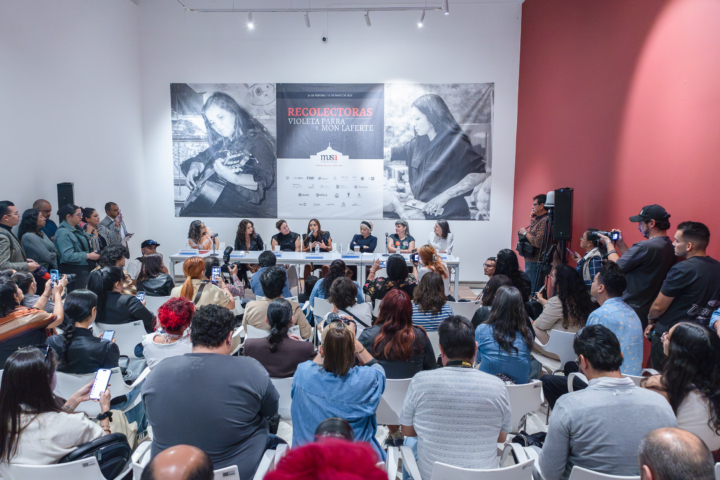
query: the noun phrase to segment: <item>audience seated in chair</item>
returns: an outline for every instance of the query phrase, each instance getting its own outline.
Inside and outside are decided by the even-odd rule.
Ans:
[[[314,361],[308,361],[299,365],[293,379],[291,414],[293,421],[293,447],[302,446],[313,441],[316,429],[323,420],[330,417],[339,417],[347,420],[352,424],[356,441],[369,442],[375,449],[376,453],[384,459],[385,455],[376,438],[377,426],[375,414],[385,387],[385,374],[382,368],[355,337],[355,323],[333,322],[324,329],[322,336],[322,344]],[[356,367],[356,356],[360,365]]]
[[[245,307],[243,319],[243,327],[250,325],[260,329],[271,330],[266,320],[268,306],[275,298],[282,298],[282,293],[286,284],[287,272],[282,266],[275,266],[266,268],[262,273],[260,278],[263,291],[266,295],[248,303]],[[293,301],[289,300],[288,301],[292,307],[293,315],[292,326],[298,325],[300,328],[300,334],[303,339],[308,339],[312,333],[312,329],[303,313],[299,304]]]
[[[561,264],[554,267],[548,276],[549,284],[547,289],[555,294],[547,300],[539,294],[535,294],[535,298],[543,307],[543,311],[533,323],[533,328],[538,342],[545,346],[549,340],[552,330],[558,330],[575,333],[586,324],[588,317],[597,306],[593,303],[590,295],[581,275],[570,266]],[[552,358],[559,359],[555,354],[546,352],[536,344],[534,348],[542,354]]]
[[[345,275],[334,279],[330,288],[328,300],[332,307],[332,312],[349,317],[361,325],[357,325],[360,329],[369,328],[372,322],[372,305],[367,302],[357,303],[357,296],[359,289],[358,284]]]
[[[21,305],[28,308],[35,308],[51,314],[54,312],[55,305],[51,298],[45,297],[37,293],[37,289],[38,285],[33,274],[29,272],[17,272],[12,275],[11,279],[19,287],[23,294],[23,298]],[[50,282],[43,282],[46,284]]]
[[[245,288],[242,282],[238,276],[239,265],[235,264],[228,267],[228,272],[230,275],[230,283],[225,282],[224,276],[220,275],[217,285],[221,288],[227,290],[232,297],[244,297],[244,292]],[[218,257],[205,257],[205,279],[212,279],[212,267],[222,267],[222,263]],[[229,309],[233,309],[235,307],[228,307]]]
[[[140,273],[137,278],[137,291],[144,291],[147,296],[168,297],[175,286],[174,282],[163,262],[163,255],[156,253],[150,253],[144,256]]]
[[[277,259],[274,253],[270,251],[264,251],[259,255],[258,260],[260,268],[253,274],[250,280],[250,284],[253,292],[257,298],[265,296],[260,279],[262,274],[267,268],[275,266],[277,262]],[[293,296],[290,291],[289,284],[286,274],[286,281],[282,293],[282,298],[289,298]]]
[[[109,369],[118,367],[120,352],[119,347],[113,342],[95,336],[90,327],[95,321],[97,312],[98,296],[90,290],[80,289],[68,294],[64,304],[67,325],[62,335],[54,335],[47,339],[46,344],[52,347],[59,359],[59,364],[57,370],[64,373],[80,375],[93,373],[102,368]]]
[[[504,275],[508,277],[512,283],[512,285],[520,291],[524,302],[530,301],[532,283],[530,278],[526,273],[519,269],[517,254],[513,251],[509,249],[503,249],[498,252],[496,259],[495,275]]]
[[[143,355],[149,368],[153,370],[163,359],[183,355],[192,351],[192,346],[189,329],[196,306],[192,302],[180,297],[173,297],[159,308],[157,318],[162,330],[154,332],[145,336],[142,343]]]
[[[128,295],[136,295],[138,290],[135,285],[131,276],[126,273],[124,269],[126,262],[126,248],[120,244],[113,245],[110,245],[103,250],[102,251],[98,260],[96,270],[105,267],[117,267],[122,270],[123,276],[123,286],[122,293]]]
[[[444,367],[417,373],[413,378],[408,389],[400,418],[401,429],[407,438],[405,443],[415,451],[419,469],[423,479],[431,479],[433,464],[437,461],[464,468],[485,469],[496,468],[498,464],[496,443],[504,443],[511,428],[511,415],[508,392],[502,380],[471,367],[477,351],[472,322],[460,316],[451,316],[443,320],[438,330],[440,350]]]
[[[195,447],[187,445],[178,445],[167,449],[155,456],[144,469],[140,480],[214,480],[214,475],[213,463],[208,454]]]
[[[456,300],[450,295],[450,273],[449,269],[442,258],[432,245],[423,245],[418,249],[419,263],[413,263],[413,274],[420,283],[426,274],[432,273],[436,273],[440,276],[443,283],[443,287],[444,294],[452,301]]]
[[[478,326],[475,333],[475,338],[478,344],[477,360],[480,364],[479,370],[494,375],[503,374],[511,379],[516,384],[525,384],[530,381],[531,371],[531,357],[530,353],[533,343],[533,338],[527,323],[527,316],[520,291],[514,287],[501,287],[498,291],[494,300],[493,307],[487,322]]]
[[[310,275],[304,280],[303,291],[299,293],[298,298],[298,302],[302,305],[309,301],[310,296],[315,285],[319,279],[316,275]]]
[[[237,465],[241,479],[253,478],[268,443],[273,443],[274,436],[270,435],[266,419],[277,413],[279,395],[265,369],[254,359],[229,355],[232,350],[232,337],[235,320],[232,312],[218,305],[207,305],[197,309],[192,319],[191,330],[192,352],[160,363],[150,372],[142,387],[143,399],[153,434],[152,457],[168,448],[182,444],[195,446],[209,455],[216,469]]]
[[[89,383],[73,395],[63,404],[53,394],[57,356],[50,346],[20,348],[5,361],[0,390],[0,465],[4,463],[26,465],[47,465],[54,464],[79,446],[110,433],[110,418],[105,418],[96,423],[86,417],[85,413],[72,413],[81,402],[90,401],[89,396],[93,382]],[[103,414],[110,410],[110,390],[106,389],[100,396],[100,407]],[[113,415],[122,415],[122,412],[112,411]]]
[[[315,357],[315,349],[312,342],[307,342],[296,336],[287,334],[293,320],[293,308],[289,301],[281,298],[276,298],[269,303],[266,314],[266,321],[270,329],[270,336],[263,338],[247,338],[244,345],[243,355],[253,358],[260,362],[272,378],[284,378],[293,376],[298,365]]]
[[[142,268],[142,262],[145,255],[157,253],[157,248],[161,245],[153,240],[144,240],[141,245],[141,256],[134,259],[127,263],[125,269],[128,275],[136,282]],[[166,271],[165,273],[170,273]]]
[[[309,300],[310,304],[314,309],[315,305],[315,298],[328,299],[330,298],[330,289],[335,279],[346,277],[346,265],[344,261],[340,260],[334,260],[330,265],[328,272],[324,277],[318,280],[313,288]],[[354,282],[357,287],[356,299],[358,304],[361,304],[365,302],[364,295],[358,283]]]
[[[90,273],[88,280],[88,289],[96,294],[98,298],[97,316],[95,320],[99,323],[112,325],[132,323],[137,320],[142,320],[145,330],[149,333],[154,331],[154,316],[136,296],[123,293],[123,287],[124,275],[121,269],[117,267],[104,267]]]
[[[413,293],[417,285],[417,281],[415,277],[409,274],[405,259],[401,254],[394,254],[387,257],[386,266],[387,277],[383,277],[375,278],[376,273],[380,270],[381,259],[375,259],[372,265],[365,284],[363,288],[363,292],[371,297],[371,302],[374,306],[377,300],[381,300],[387,292],[393,289],[401,289],[413,299]]]
[[[477,309],[471,320],[472,324],[476,329],[481,323],[485,323],[489,317],[494,300],[498,289],[503,286],[512,286],[512,283],[508,277],[504,275],[493,275],[488,282],[483,290],[481,301],[482,306]]]
[[[232,295],[223,281],[217,285],[211,284],[205,274],[206,270],[206,263],[202,257],[197,256],[186,260],[183,265],[183,272],[186,277],[185,281],[182,286],[176,286],[171,293],[171,297],[181,297],[192,302],[198,307],[209,305],[217,305],[232,310],[235,308],[235,301]]]
[[[444,292],[444,286],[443,279],[440,274],[433,272],[429,272],[424,274],[418,285],[414,290],[413,294],[412,313],[412,324],[423,327],[427,331],[435,332],[442,320],[453,314],[451,306],[447,304],[448,298]]]
[[[700,325],[684,322],[675,325],[663,335],[663,345],[666,358],[662,373],[649,378],[643,386],[659,393],[667,399],[676,415],[679,428],[691,432],[699,437],[712,452],[716,462],[720,462],[720,340],[714,332]]]
[[[632,379],[622,377],[620,370],[623,360],[620,343],[614,333],[603,325],[588,325],[578,332],[573,343],[574,350],[579,360],[579,370],[590,380],[587,388],[561,397],[557,402],[550,418],[547,436],[536,465],[538,472],[544,480],[568,479],[574,465],[601,473],[613,475],[639,475],[636,453],[642,439],[648,433],[658,428],[678,426],[671,407],[661,396],[635,385]]]
[[[648,433],[641,441],[638,454],[641,480],[715,480],[715,462],[706,444],[694,434],[677,428],[661,428]]]

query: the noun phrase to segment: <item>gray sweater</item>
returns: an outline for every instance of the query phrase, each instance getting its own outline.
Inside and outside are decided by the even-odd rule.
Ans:
[[[539,458],[538,465],[544,480],[568,479],[574,465],[605,474],[629,476],[639,475],[637,452],[641,439],[652,430],[667,427],[677,427],[677,420],[669,403],[662,395],[636,386],[631,379],[603,377],[591,380],[586,389],[564,395],[558,400],[551,416],[547,436]]]
[[[57,255],[54,244],[45,234],[41,232],[41,236],[31,233],[25,233],[21,240],[22,245],[28,258],[32,259],[44,267],[49,270],[58,268],[57,259]]]

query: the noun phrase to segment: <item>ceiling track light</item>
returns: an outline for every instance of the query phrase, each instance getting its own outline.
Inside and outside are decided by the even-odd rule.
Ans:
[[[366,11],[365,15],[364,15],[367,26],[370,27],[371,25],[371,21],[369,15],[369,11]]]
[[[310,23],[309,14],[307,11],[304,13],[304,17],[305,23],[307,28],[310,28],[311,24]]]
[[[248,22],[247,24],[250,29],[254,28],[254,26],[252,12],[248,12]]]
[[[443,4],[442,9],[445,15],[447,15],[450,13],[449,10],[449,0],[444,0]]]
[[[421,16],[420,20],[418,24],[418,27],[422,27],[424,23],[425,14],[425,10],[423,10]]]

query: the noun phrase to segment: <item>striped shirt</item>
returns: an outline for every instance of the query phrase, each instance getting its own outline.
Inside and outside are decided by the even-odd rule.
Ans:
[[[437,330],[442,320],[453,314],[452,308],[446,303],[442,308],[440,312],[436,314],[428,311],[422,311],[416,303],[413,303],[413,312],[412,319],[413,325],[423,327],[426,331],[433,332]]]

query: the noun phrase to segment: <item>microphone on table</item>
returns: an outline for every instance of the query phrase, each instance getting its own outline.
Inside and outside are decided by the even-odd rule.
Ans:
[[[389,233],[387,232],[385,232],[386,241],[385,244],[386,250],[386,254],[389,253],[388,249],[388,245]]]

